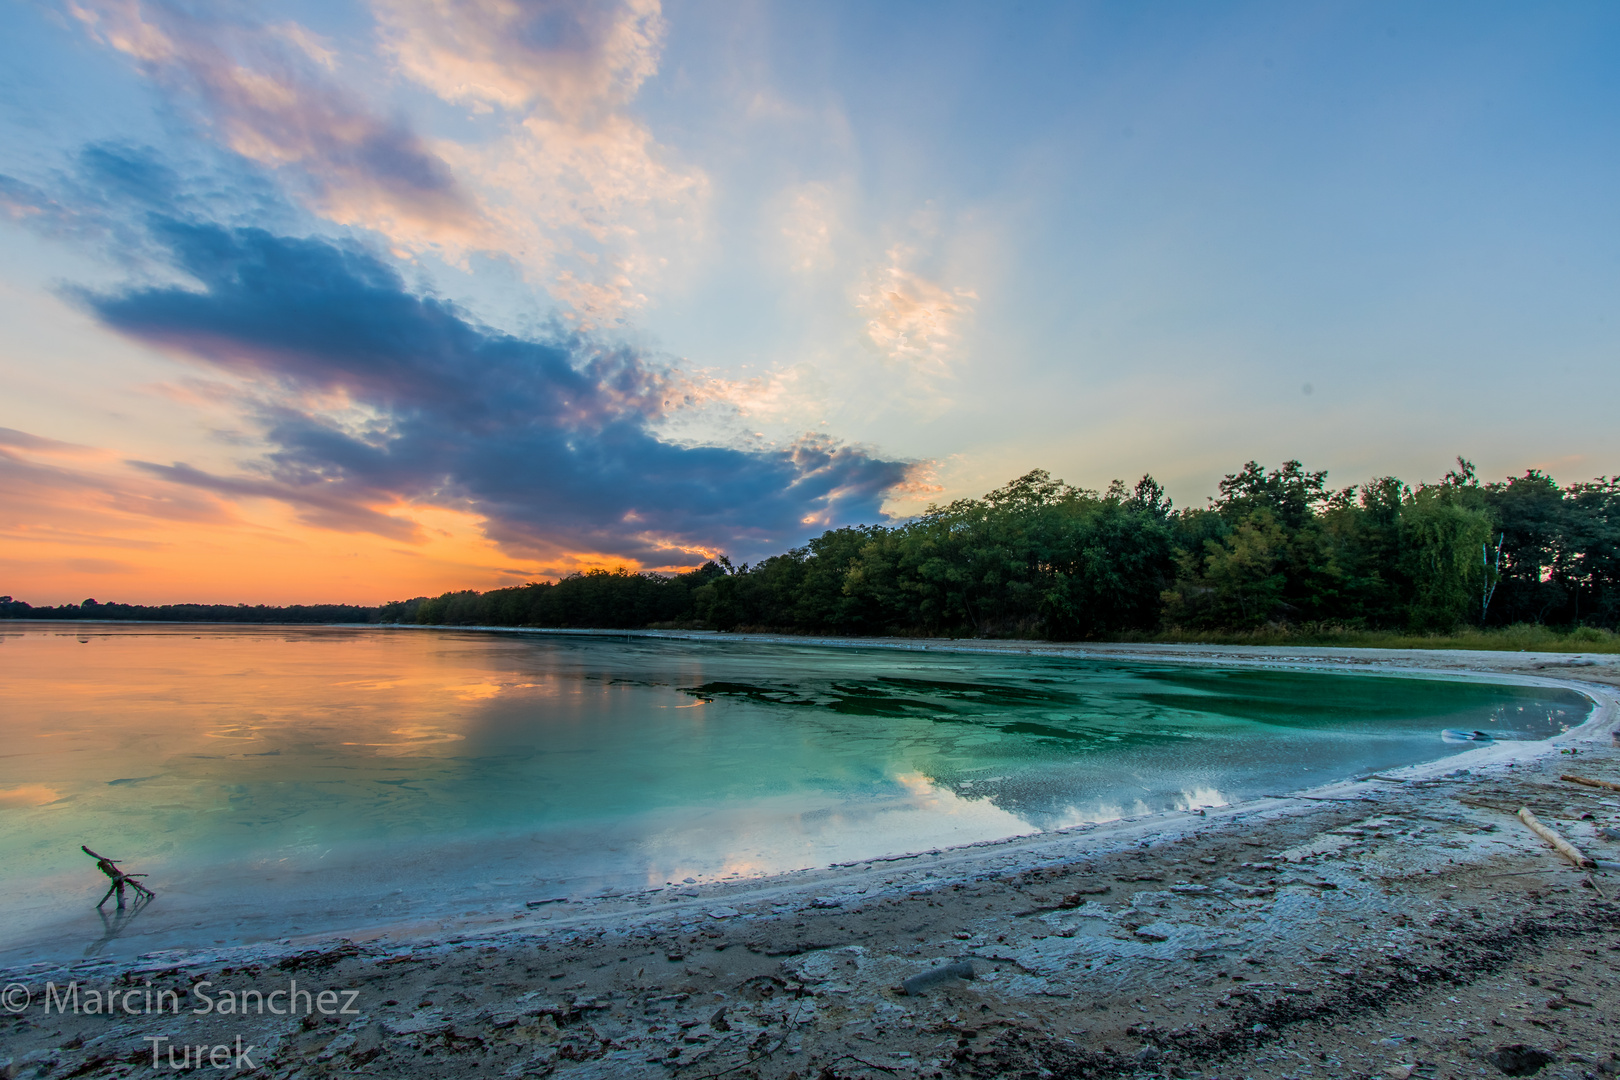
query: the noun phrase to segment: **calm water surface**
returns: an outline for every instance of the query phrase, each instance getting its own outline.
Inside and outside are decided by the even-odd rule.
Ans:
[[[1213,805],[1444,756],[1461,748],[1440,741],[1441,728],[1483,728],[1505,738],[1543,738],[1582,722],[1588,703],[1572,692],[1441,679],[1215,669],[782,645],[373,629],[164,627],[0,624],[0,868],[0,958],[131,952],[521,909],[521,901],[734,875],[744,876],[1002,837],[1163,809]],[[80,843],[148,873],[161,898],[125,922],[100,920],[92,907],[104,886]]]

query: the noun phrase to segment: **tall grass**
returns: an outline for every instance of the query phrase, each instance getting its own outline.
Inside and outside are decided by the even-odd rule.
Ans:
[[[1405,649],[1438,649],[1598,653],[1620,653],[1620,635],[1604,629],[1589,627],[1561,630],[1533,624],[1517,624],[1506,627],[1489,629],[1467,628],[1447,634],[1417,634],[1364,630],[1331,625],[1269,626],[1250,631],[1231,632],[1172,629],[1152,634],[1122,635],[1113,640],[1132,642],[1155,642],[1220,645],[1311,646]]]

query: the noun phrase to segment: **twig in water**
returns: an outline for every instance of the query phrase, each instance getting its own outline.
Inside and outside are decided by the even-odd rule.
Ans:
[[[97,860],[97,867],[112,881],[107,892],[96,905],[99,910],[116,892],[117,906],[120,910],[125,907],[125,888],[133,889],[139,899],[149,900],[155,898],[155,893],[137,879],[146,877],[146,874],[129,874],[118,868],[118,861],[102,856],[81,844],[81,849],[84,853]]]

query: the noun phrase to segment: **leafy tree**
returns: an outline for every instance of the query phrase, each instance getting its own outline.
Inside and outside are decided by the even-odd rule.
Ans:
[[[1480,555],[1491,537],[1492,521],[1482,509],[1468,507],[1449,485],[1422,486],[1404,502],[1401,515],[1401,567],[1412,587],[1406,603],[1408,625],[1412,630],[1448,632],[1477,617],[1486,568]]]

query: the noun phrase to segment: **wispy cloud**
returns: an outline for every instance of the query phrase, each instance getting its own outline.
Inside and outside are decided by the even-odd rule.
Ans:
[[[231,18],[226,9],[184,8],[157,0],[75,0],[68,8],[95,38],[129,57],[154,81],[200,104],[226,147],[283,175],[315,211],[339,223],[371,228],[412,249],[436,246],[458,251],[487,243],[488,227],[473,198],[444,162],[403,120],[385,118],[333,76],[334,54],[313,35],[294,24],[272,27]]]
[[[407,542],[421,540],[423,532],[417,522],[383,513],[355,500],[354,492],[344,490],[344,486],[289,482],[285,480],[248,476],[217,476],[183,463],[167,465],[132,460],[133,467],[176,485],[209,491],[234,499],[269,498],[289,505],[299,510],[299,519],[305,524],[341,532],[363,532]]]
[[[885,265],[873,271],[857,296],[857,305],[865,321],[866,335],[890,360],[911,366],[925,373],[943,373],[947,368],[951,352],[959,338],[963,321],[971,315],[977,296],[970,288],[949,288],[907,268],[912,252],[898,245],[887,252]]]
[[[446,101],[491,105],[526,112],[540,105],[557,118],[581,123],[630,101],[646,79],[656,72],[664,28],[658,0],[631,0],[585,3],[574,0],[539,0],[522,4],[511,0],[373,0],[372,8],[382,28],[384,43],[403,71]]]
[[[797,273],[812,273],[830,268],[836,261],[834,245],[839,222],[839,217],[832,191],[825,183],[811,182],[795,186],[785,193],[775,243],[784,252],[788,266]]]
[[[0,447],[56,456],[79,457],[98,457],[109,456],[106,451],[93,447],[51,439],[10,428],[0,427]]]
[[[155,523],[187,526],[228,524],[233,519],[227,507],[207,494],[144,477],[121,467],[112,453],[7,429],[0,443],[0,504],[6,507],[6,521],[0,534],[15,539],[47,536],[57,540],[92,542],[98,546],[118,546],[126,534],[141,542],[138,535]],[[36,460],[63,456],[108,459],[101,465]]]
[[[557,0],[520,4],[504,0],[373,0],[385,48],[401,72],[444,100],[498,115],[499,137],[443,150],[459,172],[482,193],[486,213],[507,241],[503,250],[528,268],[587,325],[610,321],[646,303],[645,290],[662,279],[669,253],[692,244],[700,229],[709,182],[699,170],[678,165],[627,106],[657,69],[664,28],[657,0],[610,0],[600,3]]]

